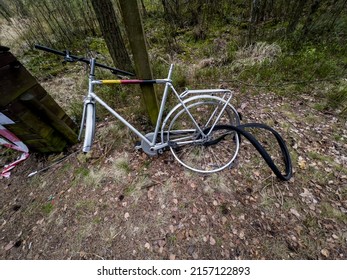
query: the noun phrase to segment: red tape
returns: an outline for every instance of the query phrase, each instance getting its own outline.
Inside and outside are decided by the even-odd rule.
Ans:
[[[29,151],[27,147],[18,137],[1,125],[0,126],[0,145],[2,145],[6,147],[17,151],[22,152],[22,155],[15,161],[7,165],[5,165],[4,170],[0,173],[0,178],[9,178],[11,173],[10,170],[11,170],[20,163],[25,160],[29,157]]]

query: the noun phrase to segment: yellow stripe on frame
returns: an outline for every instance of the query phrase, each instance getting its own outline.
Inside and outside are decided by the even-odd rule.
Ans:
[[[121,82],[121,80],[101,80],[102,84],[120,84]]]

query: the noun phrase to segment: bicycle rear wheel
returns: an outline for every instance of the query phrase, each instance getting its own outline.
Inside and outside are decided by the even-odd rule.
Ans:
[[[91,103],[88,103],[86,106],[86,111],[85,130],[85,134],[83,146],[83,152],[89,152],[91,149],[92,143],[93,145],[95,130],[95,104]]]
[[[231,131],[219,125],[232,125],[237,126],[240,122],[237,111],[223,99],[205,97],[193,103],[186,105],[189,111],[189,113],[182,107],[172,119],[167,132],[167,137],[171,151],[177,161],[187,168],[196,172],[205,173],[211,173],[220,171],[231,165],[237,155],[239,148],[239,136],[235,131]],[[197,128],[192,120],[192,116],[200,128]]]

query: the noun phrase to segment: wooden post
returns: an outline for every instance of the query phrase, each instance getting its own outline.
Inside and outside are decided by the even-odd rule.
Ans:
[[[133,59],[135,64],[136,74],[142,79],[153,79],[152,73],[150,65],[144,33],[141,16],[137,0],[119,0],[119,2],[130,45],[133,55]],[[159,110],[158,103],[154,87],[153,85],[141,85],[141,88],[144,102],[152,124],[155,124],[156,122]]]
[[[130,58],[126,49],[124,41],[122,37],[121,32],[113,5],[111,0],[92,0],[91,2],[97,18],[102,33],[113,61],[116,67],[123,69],[127,71],[133,71]]]
[[[6,117],[6,123],[4,127],[13,133],[27,145],[30,150],[38,152],[61,152],[69,144],[77,143],[77,132],[78,128],[57,103],[47,93],[37,82],[36,80],[10,52],[8,48],[0,46],[0,114],[2,118]]]

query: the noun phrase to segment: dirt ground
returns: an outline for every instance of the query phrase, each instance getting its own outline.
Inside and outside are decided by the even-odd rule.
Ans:
[[[170,151],[159,157],[152,158],[134,149],[133,137],[114,123],[102,124],[98,131],[97,142],[91,155],[87,157],[80,153],[80,144],[70,148],[67,158],[32,177],[26,177],[31,172],[49,166],[62,155],[45,156],[32,154],[30,158],[14,170],[10,178],[0,180],[0,259],[347,259],[347,122],[330,112],[322,113],[314,109],[314,98],[304,95],[298,98],[286,98],[265,92],[255,96],[236,93],[237,108],[244,114],[243,122],[262,122],[274,127],[286,141],[292,157],[294,176],[289,182],[279,181],[248,142],[243,140],[236,164],[232,168],[213,175],[204,176],[188,171],[173,160]],[[112,144],[105,144],[106,137],[113,137]]]

